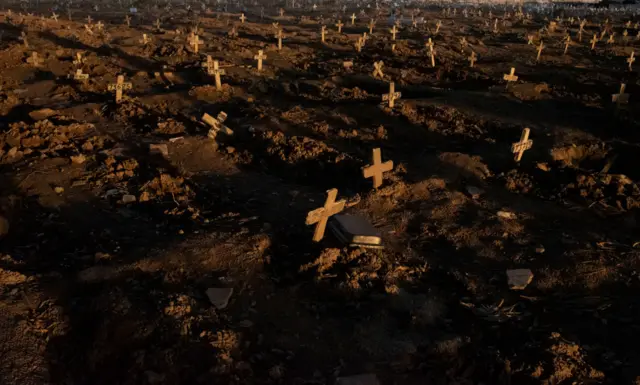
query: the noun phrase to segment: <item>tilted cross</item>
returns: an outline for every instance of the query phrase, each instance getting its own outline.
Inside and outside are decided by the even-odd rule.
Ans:
[[[84,25],[84,26],[87,33],[90,33],[88,34],[93,35],[93,31],[92,31],[90,26],[87,24]]]
[[[593,39],[589,42],[591,42],[591,50],[595,50],[595,45],[598,41],[597,34],[594,34]]]
[[[562,54],[566,55],[567,53],[568,47],[569,47],[571,43],[571,39],[569,35],[568,34],[565,40],[565,46],[564,53]]]
[[[233,131],[223,124],[227,118],[227,114],[224,112],[220,112],[215,118],[206,113],[202,117],[202,121],[209,125],[211,127],[208,133],[208,137],[214,141],[218,133],[221,132],[227,135],[233,135]]]
[[[389,93],[387,94],[383,94],[382,99],[384,101],[388,101],[388,106],[393,109],[396,100],[402,97],[400,92],[395,92],[395,84],[394,82],[390,82],[389,87]]]
[[[473,68],[475,63],[477,59],[477,57],[475,51],[472,51],[471,55],[468,58],[468,59],[470,63],[470,67]]]
[[[543,41],[541,39],[540,42],[537,52],[537,56],[536,61],[539,61],[540,59],[541,53],[544,47]]]
[[[434,45],[430,37],[427,45],[428,45],[430,49],[430,56],[432,67],[435,67],[435,60],[436,50],[434,49]]]
[[[372,165],[367,166],[362,169],[364,178],[373,178],[373,186],[376,190],[378,188],[382,185],[383,179],[383,173],[393,170],[393,161],[389,161],[382,163],[381,152],[380,148],[375,148],[377,149],[373,149],[372,158]]]
[[[204,43],[199,37],[197,34],[193,34],[190,38],[189,43],[193,48],[193,49],[196,54],[199,52],[199,45]]]
[[[440,26],[441,28],[442,23],[439,19],[436,25],[435,35],[436,34],[440,33],[439,32]]]
[[[396,39],[397,29],[395,25],[394,25],[392,29],[390,31],[392,35],[392,40],[395,41]]]
[[[529,36],[528,34],[528,40],[527,44],[530,45],[534,45],[534,35],[530,34]]]
[[[361,52],[361,50],[364,45],[364,39],[363,37],[359,37],[355,45],[357,52]]]
[[[59,15],[57,15],[54,11],[51,17],[57,24],[58,20]]]
[[[514,158],[516,162],[519,162],[522,158],[524,152],[532,147],[533,142],[529,139],[530,129],[525,127],[522,132],[520,141],[512,144],[511,151],[515,154]]]
[[[337,24],[335,26],[337,27],[338,31],[338,33],[341,33],[342,29],[342,28],[344,25],[341,21],[340,19]]]
[[[257,66],[258,71],[262,71],[263,64],[263,60],[267,59],[267,56],[263,54],[263,50],[259,50],[258,53],[258,55],[254,56],[254,59],[258,61],[258,68]]]
[[[107,88],[111,91],[115,91],[116,93],[116,97],[115,99],[116,103],[120,103],[122,101],[123,91],[124,90],[128,90],[132,89],[132,84],[129,82],[125,83],[124,80],[124,76],[122,75],[118,75],[116,84],[109,84]]]
[[[515,76],[515,69],[513,66],[510,71],[510,74],[505,74],[503,75],[503,79],[507,81],[507,87],[510,82],[518,81],[518,76]]]
[[[35,67],[39,67],[41,65],[42,61],[36,52],[32,52],[32,53],[31,57],[27,59],[27,62]]]
[[[460,40],[460,42],[462,49],[466,48],[468,44],[468,43],[465,37],[463,36]]]
[[[379,62],[374,62],[374,70],[372,74],[372,76],[377,78],[378,77],[382,79],[384,76],[382,69],[383,65],[384,65],[383,61],[377,61]]]
[[[634,56],[634,51],[632,51],[629,58],[628,57],[627,62],[629,65],[629,70],[632,71],[632,65],[635,60],[636,60]]]
[[[618,94],[616,94],[612,95],[612,101],[617,104],[616,105],[617,108],[620,108],[622,104],[627,104],[629,99],[629,94],[625,94],[624,92],[626,87],[626,84],[622,83],[620,87],[620,90]]]
[[[615,43],[614,36],[615,36],[615,32],[612,32],[608,39],[607,44],[613,44]]]
[[[318,242],[323,239],[329,217],[330,217],[343,211],[346,203],[345,200],[336,201],[338,190],[336,189],[327,190],[327,198],[324,207],[316,209],[308,213],[305,224],[310,225],[316,224],[313,239],[314,242]]]

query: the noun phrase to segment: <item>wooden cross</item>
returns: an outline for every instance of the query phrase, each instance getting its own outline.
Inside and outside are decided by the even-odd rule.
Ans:
[[[262,68],[263,60],[267,59],[267,56],[263,54],[263,50],[259,50],[258,53],[259,54],[253,57],[255,58],[253,59],[258,60],[258,68],[257,66],[258,71],[262,71]]]
[[[528,40],[527,44],[530,45],[534,45],[534,36],[535,35],[532,34],[528,35]]]
[[[389,161],[382,163],[381,152],[380,148],[375,148],[377,149],[373,149],[372,158],[372,165],[369,165],[363,168],[363,174],[364,178],[373,178],[373,186],[376,190],[378,188],[382,185],[383,179],[383,173],[393,170],[393,161]]]
[[[598,41],[597,34],[594,34],[593,39],[589,42],[591,42],[591,50],[595,50],[595,45]]]
[[[283,38],[282,31],[283,30],[279,29],[276,35],[276,37],[278,40],[278,50],[280,51],[282,48],[282,40]]]
[[[615,36],[615,32],[612,32],[608,39],[607,44],[613,44],[615,43],[614,36]]]
[[[196,55],[199,51],[199,45],[205,43],[201,40],[200,40],[198,35],[197,34],[193,34],[190,38],[189,43],[193,48],[195,54],[196,52]]]
[[[240,17],[241,22],[243,25],[246,19],[245,15],[243,12]]]
[[[272,26],[275,31],[279,30],[280,28],[279,24],[278,22],[274,22],[273,24],[272,22]]]
[[[632,27],[631,26],[631,20],[630,20],[624,25],[628,28]]]
[[[629,65],[629,70],[632,71],[632,65],[635,60],[636,60],[634,56],[634,51],[632,51],[629,58],[626,60]]]
[[[522,157],[524,152],[532,147],[533,142],[529,139],[530,129],[528,128],[524,128],[521,137],[520,141],[512,144],[511,151],[515,154],[514,158],[516,162],[520,161]]]
[[[73,64],[78,65],[82,65],[84,62],[85,61],[83,57],[82,58],[82,53],[78,53],[80,52],[76,53],[76,58],[73,62]]]
[[[361,50],[364,45],[364,39],[363,37],[359,37],[355,45],[357,52],[361,52]]]
[[[341,21],[340,19],[336,25],[337,29],[338,29],[338,33],[341,33],[342,29],[342,28],[344,25]]]
[[[432,67],[435,67],[435,58],[436,50],[434,49],[434,45],[430,38],[429,37],[428,45],[430,49],[430,55]]]
[[[156,28],[159,32],[161,29],[161,22],[159,18],[157,18],[155,23],[156,27]]]
[[[138,42],[142,43],[143,45],[147,45],[149,42],[147,34],[143,34],[143,39]]]
[[[616,94],[612,95],[612,101],[616,104],[616,108],[620,108],[622,104],[627,104],[629,99],[629,94],[625,94],[624,92],[626,87],[626,84],[622,83],[620,87],[620,89],[619,94]]]
[[[129,15],[126,15],[125,17],[125,21],[127,25],[127,27],[131,27],[130,26],[131,19]]]
[[[428,48],[433,49],[433,42],[431,38],[429,38],[427,42],[426,41],[425,46],[430,47]]]
[[[356,16],[354,12],[351,17],[351,25],[355,25],[355,22]]]
[[[206,113],[202,117],[202,121],[209,125],[211,127],[208,133],[208,138],[215,140],[216,136],[217,136],[218,132],[222,132],[228,135],[233,135],[233,131],[223,124],[227,118],[227,114],[224,112],[220,112],[215,118]]]
[[[321,42],[324,43],[325,43],[326,26],[323,25],[321,28]]]
[[[102,31],[104,26],[102,22],[100,20],[96,25],[96,26],[98,30],[98,31]]]
[[[116,84],[110,84],[109,83],[108,88],[111,92],[115,90],[116,94],[116,98],[115,99],[116,103],[120,103],[122,101],[123,91],[124,90],[128,90],[132,89],[132,84],[129,82],[125,83],[124,80],[124,76],[122,75],[118,75]]]
[[[397,29],[395,25],[394,25],[392,29],[390,31],[392,35],[392,40],[395,41],[396,39]]]
[[[91,25],[85,24],[84,27],[86,31],[89,35],[93,35],[93,32],[90,26]]]
[[[219,63],[217,60],[213,61],[213,70],[209,69],[209,74],[213,74],[215,78],[216,88],[218,91],[222,90],[222,85],[220,76],[225,74],[225,70],[219,68]],[[209,54],[207,60],[211,58],[210,57]]]
[[[57,15],[54,11],[51,17],[56,23],[58,23],[58,19],[59,15]]]
[[[41,65],[42,61],[43,60],[39,58],[37,53],[33,51],[31,57],[27,59],[27,63],[31,64],[35,67],[39,67]]]
[[[87,24],[88,24],[90,25],[92,21],[92,18],[89,16],[87,16],[86,21],[87,19]]]
[[[463,36],[460,40],[461,47],[463,50],[467,47],[468,43],[465,37]]]
[[[279,13],[280,11],[280,17],[283,17],[284,15],[284,9],[282,8],[281,7]]]
[[[628,31],[625,29],[623,32],[623,40],[625,43],[625,45],[628,41]]]
[[[22,40],[25,47],[25,48],[29,48],[29,45],[26,33],[25,32],[21,32],[21,35],[20,40]]]
[[[498,29],[498,19],[496,18],[494,22],[494,25],[493,32],[497,34],[499,32]]]
[[[379,62],[374,62],[374,70],[372,74],[372,76],[377,78],[378,77],[382,79],[384,76],[382,69],[383,65],[384,65],[383,61],[377,61]]]
[[[515,69],[513,66],[510,71],[510,74],[505,74],[503,75],[503,79],[507,81],[507,87],[510,82],[518,81],[518,76],[515,76]]]
[[[435,34],[438,34],[439,32],[439,30],[442,24],[441,20],[438,20],[437,25],[436,23],[436,27]]]
[[[313,239],[314,242],[318,242],[323,239],[329,217],[330,217],[343,211],[345,206],[346,201],[344,200],[336,201],[338,190],[336,189],[327,190],[327,198],[324,207],[316,209],[308,213],[306,220],[306,225],[311,225],[316,224]]]
[[[473,68],[476,61],[477,61],[477,57],[475,51],[472,51],[471,55],[468,58],[469,63],[470,61],[470,67]]]
[[[539,61],[540,59],[541,53],[544,47],[542,40],[540,40],[540,43],[537,52],[537,57],[536,61]]]
[[[639,39],[640,41],[640,30],[638,30],[636,37],[637,42]]]
[[[395,84],[394,82],[390,82],[389,87],[389,93],[387,94],[383,94],[382,99],[384,101],[388,101],[388,106],[393,109],[396,100],[402,97],[400,92],[395,92]]]
[[[568,48],[571,43],[571,39],[569,35],[568,34],[565,40],[565,46],[564,53],[562,54],[566,55],[567,53]]]
[[[77,81],[84,81],[88,79],[90,75],[82,73],[82,69],[78,69],[75,71],[76,72],[67,76],[70,78],[72,78]]]
[[[370,19],[369,26],[369,34],[372,34],[373,33],[373,29],[375,25],[375,21],[372,19]]]
[[[227,33],[230,38],[236,38],[238,35],[237,29],[235,25],[233,25],[231,29]]]

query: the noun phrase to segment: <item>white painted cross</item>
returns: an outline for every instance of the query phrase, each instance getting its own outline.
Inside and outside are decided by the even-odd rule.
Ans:
[[[254,56],[254,59],[258,61],[258,68],[257,66],[258,71],[262,71],[263,64],[263,60],[267,59],[267,56],[263,54],[263,50],[259,50],[258,53],[258,55]]]
[[[345,200],[336,201],[338,190],[336,189],[327,190],[327,198],[323,207],[314,210],[308,213],[305,224],[310,225],[316,224],[316,227],[314,231],[313,241],[318,242],[323,239],[329,217],[339,213],[344,210],[346,202]]]
[[[363,168],[363,175],[365,179],[372,178],[373,180],[373,187],[376,189],[382,185],[383,181],[383,173],[391,171],[393,168],[393,161],[382,162],[381,153],[380,148],[374,148],[372,155],[372,164],[367,166]]]
[[[122,101],[123,91],[124,90],[128,90],[132,89],[132,84],[129,82],[125,83],[124,80],[124,76],[122,75],[118,75],[116,84],[109,84],[107,88],[111,91],[116,91],[116,97],[115,99],[116,103],[120,103]]]
[[[515,155],[514,159],[517,163],[522,159],[523,153],[531,148],[533,143],[529,138],[530,130],[529,128],[524,128],[522,132],[520,141],[512,144],[511,150]]]
[[[390,82],[389,87],[389,93],[387,94],[383,94],[382,99],[384,101],[388,101],[388,106],[393,109],[396,100],[402,97],[400,92],[395,92],[395,84],[394,82]]]
[[[373,77],[382,79],[384,76],[382,69],[383,65],[384,65],[383,61],[377,61],[379,62],[374,62],[374,70],[372,74]]]
[[[214,141],[219,131],[227,135],[233,135],[233,131],[223,124],[227,118],[227,114],[224,112],[220,112],[215,118],[206,113],[203,115],[201,120],[211,127],[208,133],[208,137]]]

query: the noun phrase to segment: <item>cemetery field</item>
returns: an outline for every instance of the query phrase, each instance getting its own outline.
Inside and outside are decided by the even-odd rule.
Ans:
[[[640,46],[640,17],[621,8],[413,5],[397,10],[377,4],[289,2],[269,4],[128,2],[16,4],[0,11],[0,384],[168,384],[453,384],[640,384],[640,230],[640,123],[637,51]],[[354,230],[343,224],[358,219]]]

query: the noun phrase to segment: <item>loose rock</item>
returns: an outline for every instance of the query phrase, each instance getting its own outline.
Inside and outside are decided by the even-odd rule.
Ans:
[[[532,281],[533,277],[533,273],[528,269],[514,269],[512,270],[507,270],[506,273],[508,278],[508,282],[510,289],[515,290],[524,290],[528,284]]]
[[[230,298],[233,293],[233,288],[209,288],[206,292],[207,296],[212,304],[218,309],[224,309],[228,304]]]

